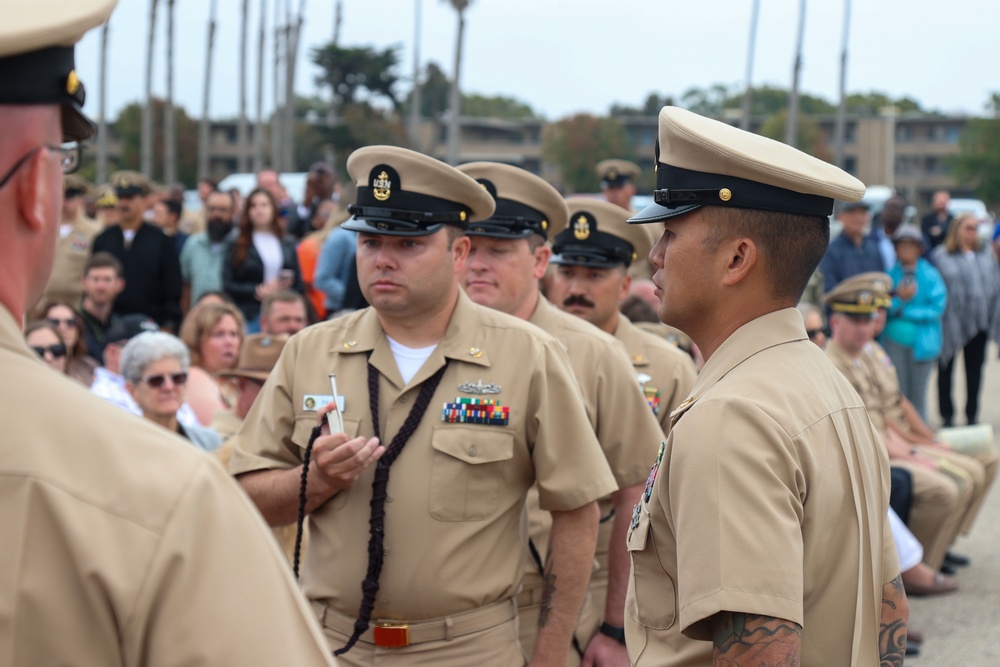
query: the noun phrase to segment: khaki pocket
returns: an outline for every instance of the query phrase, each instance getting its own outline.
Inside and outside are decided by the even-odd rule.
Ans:
[[[476,427],[442,427],[434,430],[431,445],[434,450],[430,482],[429,513],[440,521],[469,521],[487,519],[497,511],[505,465],[513,458],[514,434],[487,426]]]
[[[647,505],[640,505],[638,524],[630,530],[627,543],[632,565],[626,607],[626,611],[633,620],[646,627],[657,630],[666,630],[674,625],[676,617],[676,591],[674,581],[663,569],[657,557],[654,545],[650,544],[651,530],[650,516]]]

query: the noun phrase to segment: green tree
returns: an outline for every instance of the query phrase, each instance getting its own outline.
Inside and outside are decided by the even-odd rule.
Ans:
[[[121,139],[121,152],[117,160],[109,160],[109,173],[119,169],[128,169],[139,170],[143,105],[137,101],[123,108],[118,117],[111,125],[111,133]],[[195,187],[197,180],[198,123],[189,117],[183,108],[175,106],[177,147],[177,178],[189,187]],[[148,175],[155,181],[162,181],[164,177],[163,171],[164,137],[162,124],[156,124],[153,129],[153,138],[152,173]],[[162,117],[165,112],[165,100],[153,97],[153,110],[156,117]],[[83,168],[89,167],[89,163],[84,163]]]
[[[657,116],[662,107],[667,106],[671,106],[675,104],[673,97],[668,95],[661,96],[654,92],[650,92],[641,106],[635,107],[616,103],[611,106],[610,111],[610,115],[616,117],[644,117]]]
[[[360,101],[363,94],[369,100],[380,98],[389,101],[394,109],[398,109],[400,101],[395,89],[399,81],[398,67],[399,63],[399,45],[380,50],[370,47],[345,47],[332,43],[313,49],[312,60],[323,71],[317,78],[317,83],[331,87],[340,105],[346,105]]]
[[[826,143],[818,121],[814,116],[800,112],[799,117],[795,147],[822,160],[832,161],[832,155],[829,147]],[[783,109],[768,117],[761,126],[759,130],[760,135],[779,141],[784,141],[788,113],[787,109]]]
[[[599,189],[599,182],[594,167],[601,160],[609,158],[633,159],[624,128],[617,119],[608,117],[597,117],[587,114],[578,114],[549,125],[543,135],[543,159],[561,171],[563,185],[569,193],[594,192]]]
[[[464,116],[514,119],[535,117],[535,112],[529,105],[515,98],[506,96],[486,96],[478,94],[462,95],[462,112]]]
[[[692,88],[686,91],[681,97],[681,103],[683,107],[695,113],[710,117],[720,117],[729,103],[728,101],[739,95],[740,103],[734,107],[739,109],[742,102],[742,94],[738,92],[736,86],[728,86],[719,82],[706,88]]]
[[[986,106],[990,117],[970,119],[961,135],[958,155],[950,161],[954,174],[961,184],[973,186],[977,196],[987,202],[1000,202],[1000,92],[994,92]]]

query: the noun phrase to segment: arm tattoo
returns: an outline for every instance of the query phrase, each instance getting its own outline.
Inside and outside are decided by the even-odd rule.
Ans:
[[[882,610],[879,638],[880,667],[896,667],[903,666],[906,648],[907,626],[907,616],[899,613],[899,602],[906,599],[901,576],[897,576],[893,581],[883,587]]]
[[[712,619],[713,642],[714,646],[713,656],[715,665],[747,665],[797,667],[800,663],[801,626],[793,622],[772,617],[737,612],[723,611]]]
[[[543,574],[543,591],[539,617],[539,628],[545,627],[549,621],[552,609],[552,598],[557,589],[555,585],[556,581],[556,576],[552,571],[551,544],[547,550],[546,559],[545,570]]]

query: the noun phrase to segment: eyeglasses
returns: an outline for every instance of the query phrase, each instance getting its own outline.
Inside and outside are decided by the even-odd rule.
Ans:
[[[65,344],[61,343],[57,343],[57,344],[45,347],[46,346],[32,346],[32,350],[41,358],[45,358],[46,354],[50,354],[55,358],[61,358],[67,355],[67,348]]]
[[[0,181],[0,188],[6,185],[20,167],[28,161],[34,154],[40,150],[44,149],[61,153],[61,163],[62,173],[65,175],[73,173],[79,168],[82,156],[82,146],[77,142],[64,143],[60,146],[46,145],[37,146],[30,150],[15,163]]]
[[[64,326],[68,327],[72,326],[76,326],[76,318],[67,318],[63,319],[57,318],[48,318],[49,323],[56,327]]]
[[[150,387],[156,389],[162,388],[169,379],[173,386],[183,386],[189,377],[187,371],[173,374],[162,374],[150,376],[141,379],[145,383]]]

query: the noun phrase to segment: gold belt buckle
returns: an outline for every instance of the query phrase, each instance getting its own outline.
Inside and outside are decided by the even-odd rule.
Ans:
[[[410,645],[409,628],[407,624],[402,624],[380,623],[373,628],[373,634],[374,644],[379,647],[388,648],[402,648]]]

